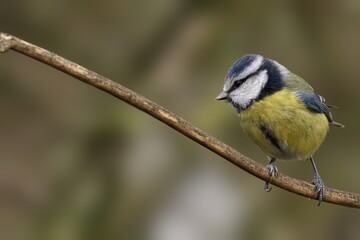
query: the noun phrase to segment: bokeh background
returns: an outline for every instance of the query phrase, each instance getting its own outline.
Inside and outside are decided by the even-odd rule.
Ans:
[[[318,208],[316,202],[276,188],[270,194],[263,192],[263,182],[248,174],[143,113],[108,95],[47,66],[11,51],[0,56],[0,239],[15,239],[73,240],[82,239],[176,240],[293,239],[360,239],[360,216],[358,210],[324,203]],[[340,106],[334,112],[335,119],[345,124],[345,129],[332,128],[326,141],[314,157],[326,186],[360,193],[359,128],[360,81],[359,77],[360,55],[360,2],[355,0],[331,1],[296,1],[276,0],[228,1],[109,0],[99,1],[43,0],[21,1],[2,1],[0,12],[0,31],[7,32],[48,49],[103,75],[153,100],[261,163],[266,164],[266,157],[241,131],[234,111],[227,105],[213,100],[220,91],[226,71],[238,57],[247,53],[258,53],[278,61],[307,80],[328,102]],[[279,162],[277,166],[282,173],[311,182],[313,171],[310,162]]]

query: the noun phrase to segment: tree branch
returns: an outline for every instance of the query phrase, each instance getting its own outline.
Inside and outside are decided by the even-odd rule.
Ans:
[[[252,175],[265,181],[270,181],[269,172],[266,167],[243,155],[214,137],[204,132],[183,119],[157,104],[111,80],[49,51],[29,43],[16,37],[4,33],[0,33],[0,52],[5,52],[11,49],[42,62],[97,88],[108,93],[148,114],[162,122],[189,138],[198,143],[232,163]],[[272,184],[286,190],[309,198],[316,199],[315,188],[313,184],[278,173],[278,175],[272,180]],[[333,189],[326,187],[323,201],[335,204],[356,208],[360,208],[360,194]]]

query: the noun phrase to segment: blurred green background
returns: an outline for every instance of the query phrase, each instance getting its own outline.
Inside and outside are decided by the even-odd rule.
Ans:
[[[360,239],[360,216],[358,210],[323,203],[319,208],[316,202],[276,188],[269,195],[263,191],[263,182],[246,173],[141,112],[114,98],[45,65],[11,51],[0,56],[0,239],[92,239],[167,240],[299,239]],[[150,1],[111,0],[97,1],[43,0],[21,1],[2,1],[0,12],[0,31],[7,32],[59,54],[107,77],[151,99],[265,165],[266,157],[241,131],[234,111],[227,105],[214,100],[222,87],[224,75],[237,58],[248,53],[258,53],[278,61],[307,80],[330,103],[340,107],[334,111],[334,119],[345,124],[345,129],[332,128],[326,141],[315,156],[321,176],[327,186],[348,191],[360,192],[358,135],[360,131],[359,95],[360,37],[360,2],[355,0],[333,1],[189,1],[154,0]],[[312,180],[313,172],[310,162],[280,162],[276,165],[285,174],[308,181]]]

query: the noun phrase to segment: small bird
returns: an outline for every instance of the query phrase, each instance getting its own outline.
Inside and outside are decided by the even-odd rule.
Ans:
[[[242,129],[260,148],[267,155],[269,162],[267,166],[271,180],[275,177],[278,171],[277,167],[273,165],[277,159],[286,160],[310,160],[315,173],[313,180],[318,200],[320,205],[324,195],[325,187],[317,169],[313,156],[324,140],[329,129],[329,125],[343,127],[345,126],[333,120],[330,108],[335,106],[326,104],[324,98],[314,92],[313,88],[303,79],[290,71],[282,65],[275,61],[256,54],[248,54],[237,60],[230,68],[225,76],[223,90],[216,98],[216,100],[225,100],[237,111]],[[272,189],[268,186],[271,182],[265,182],[264,190],[268,192]]]

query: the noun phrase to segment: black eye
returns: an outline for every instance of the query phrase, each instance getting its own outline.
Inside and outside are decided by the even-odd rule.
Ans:
[[[234,81],[229,91],[230,92],[236,89],[242,85],[246,80],[246,78],[244,79],[239,79]]]
[[[242,85],[245,80],[243,79],[238,79],[240,80],[236,80],[234,83],[234,88],[236,88]]]

